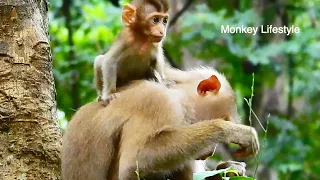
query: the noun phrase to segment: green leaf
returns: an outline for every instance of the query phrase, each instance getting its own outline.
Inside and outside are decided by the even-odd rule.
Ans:
[[[218,174],[222,174],[230,172],[234,172],[235,174],[235,170],[229,169],[231,168],[227,168],[225,169],[210,171],[202,172],[198,173],[194,173],[193,175],[193,179],[196,180],[205,180],[205,178],[212,176],[214,176]],[[244,177],[240,176],[238,177],[221,177],[225,180],[255,180],[254,178],[248,177]]]
[[[227,168],[227,169],[216,170],[212,171],[207,171],[198,173],[194,173],[193,175],[193,179],[196,180],[203,180],[207,177],[214,176],[221,173],[225,172],[231,168]]]

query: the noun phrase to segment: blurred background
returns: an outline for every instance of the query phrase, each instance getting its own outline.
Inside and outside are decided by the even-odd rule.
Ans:
[[[194,68],[203,65],[215,67],[227,77],[236,92],[239,111],[245,124],[250,124],[258,130],[262,149],[259,156],[253,160],[247,161],[251,177],[258,164],[258,179],[272,180],[277,179],[320,179],[320,46],[320,0],[227,0],[183,0],[175,1],[171,0],[171,19],[168,35],[164,43],[165,55],[172,65],[180,69]],[[63,130],[66,126],[68,121],[79,107],[98,98],[93,85],[93,61],[95,56],[106,52],[123,25],[120,18],[121,6],[126,2],[122,0],[51,0],[50,29],[59,114],[59,120]],[[254,36],[250,34],[221,34],[221,25],[240,26],[258,26],[262,25],[285,26],[293,25],[300,28],[301,33],[288,36],[284,34],[258,34]],[[254,72],[254,95],[252,103],[252,108],[263,125],[263,129],[253,114],[250,118],[250,111],[245,100],[251,98],[251,89],[253,77]],[[214,156],[219,159],[231,158],[222,153]]]

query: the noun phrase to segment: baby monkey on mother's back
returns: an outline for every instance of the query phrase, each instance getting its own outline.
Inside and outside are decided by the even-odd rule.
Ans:
[[[162,47],[162,41],[166,35],[169,13],[168,15],[169,5],[168,0],[134,0],[129,4],[124,6],[122,14],[122,20],[125,26],[120,33],[106,54],[97,56],[94,63],[95,79],[96,86],[99,92],[99,98],[107,105],[111,100],[117,96],[117,88],[124,86],[134,80],[143,79],[151,79],[161,82],[164,78],[164,57]]]

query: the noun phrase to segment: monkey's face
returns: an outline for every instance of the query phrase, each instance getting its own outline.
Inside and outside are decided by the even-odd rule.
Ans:
[[[149,28],[147,29],[149,37],[152,42],[157,42],[155,43],[162,41],[166,34],[168,19],[168,14],[166,13],[152,13],[147,17],[148,21],[148,26]]]
[[[139,6],[137,7],[133,5],[128,5],[124,6],[123,12],[122,15],[122,19],[125,25],[130,28],[136,32],[138,32],[143,35],[142,36],[143,40],[151,41],[152,42],[157,43],[163,40],[163,39],[166,35],[168,20],[169,15],[166,8],[164,9],[159,9],[154,5],[161,2],[154,1],[155,4],[151,4],[146,4],[143,6]],[[162,7],[161,5],[158,7]]]

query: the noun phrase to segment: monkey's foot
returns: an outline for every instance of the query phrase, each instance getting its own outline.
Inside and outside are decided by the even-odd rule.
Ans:
[[[105,98],[101,97],[103,98],[100,98],[103,102],[106,106],[107,105],[113,100],[119,97],[119,93],[114,93],[110,95]]]
[[[176,82],[175,82],[171,80],[167,80],[167,79],[163,81],[165,86],[169,88],[171,88],[175,86],[176,86]]]
[[[103,100],[102,99],[101,95],[100,94],[97,99],[98,102]]]

